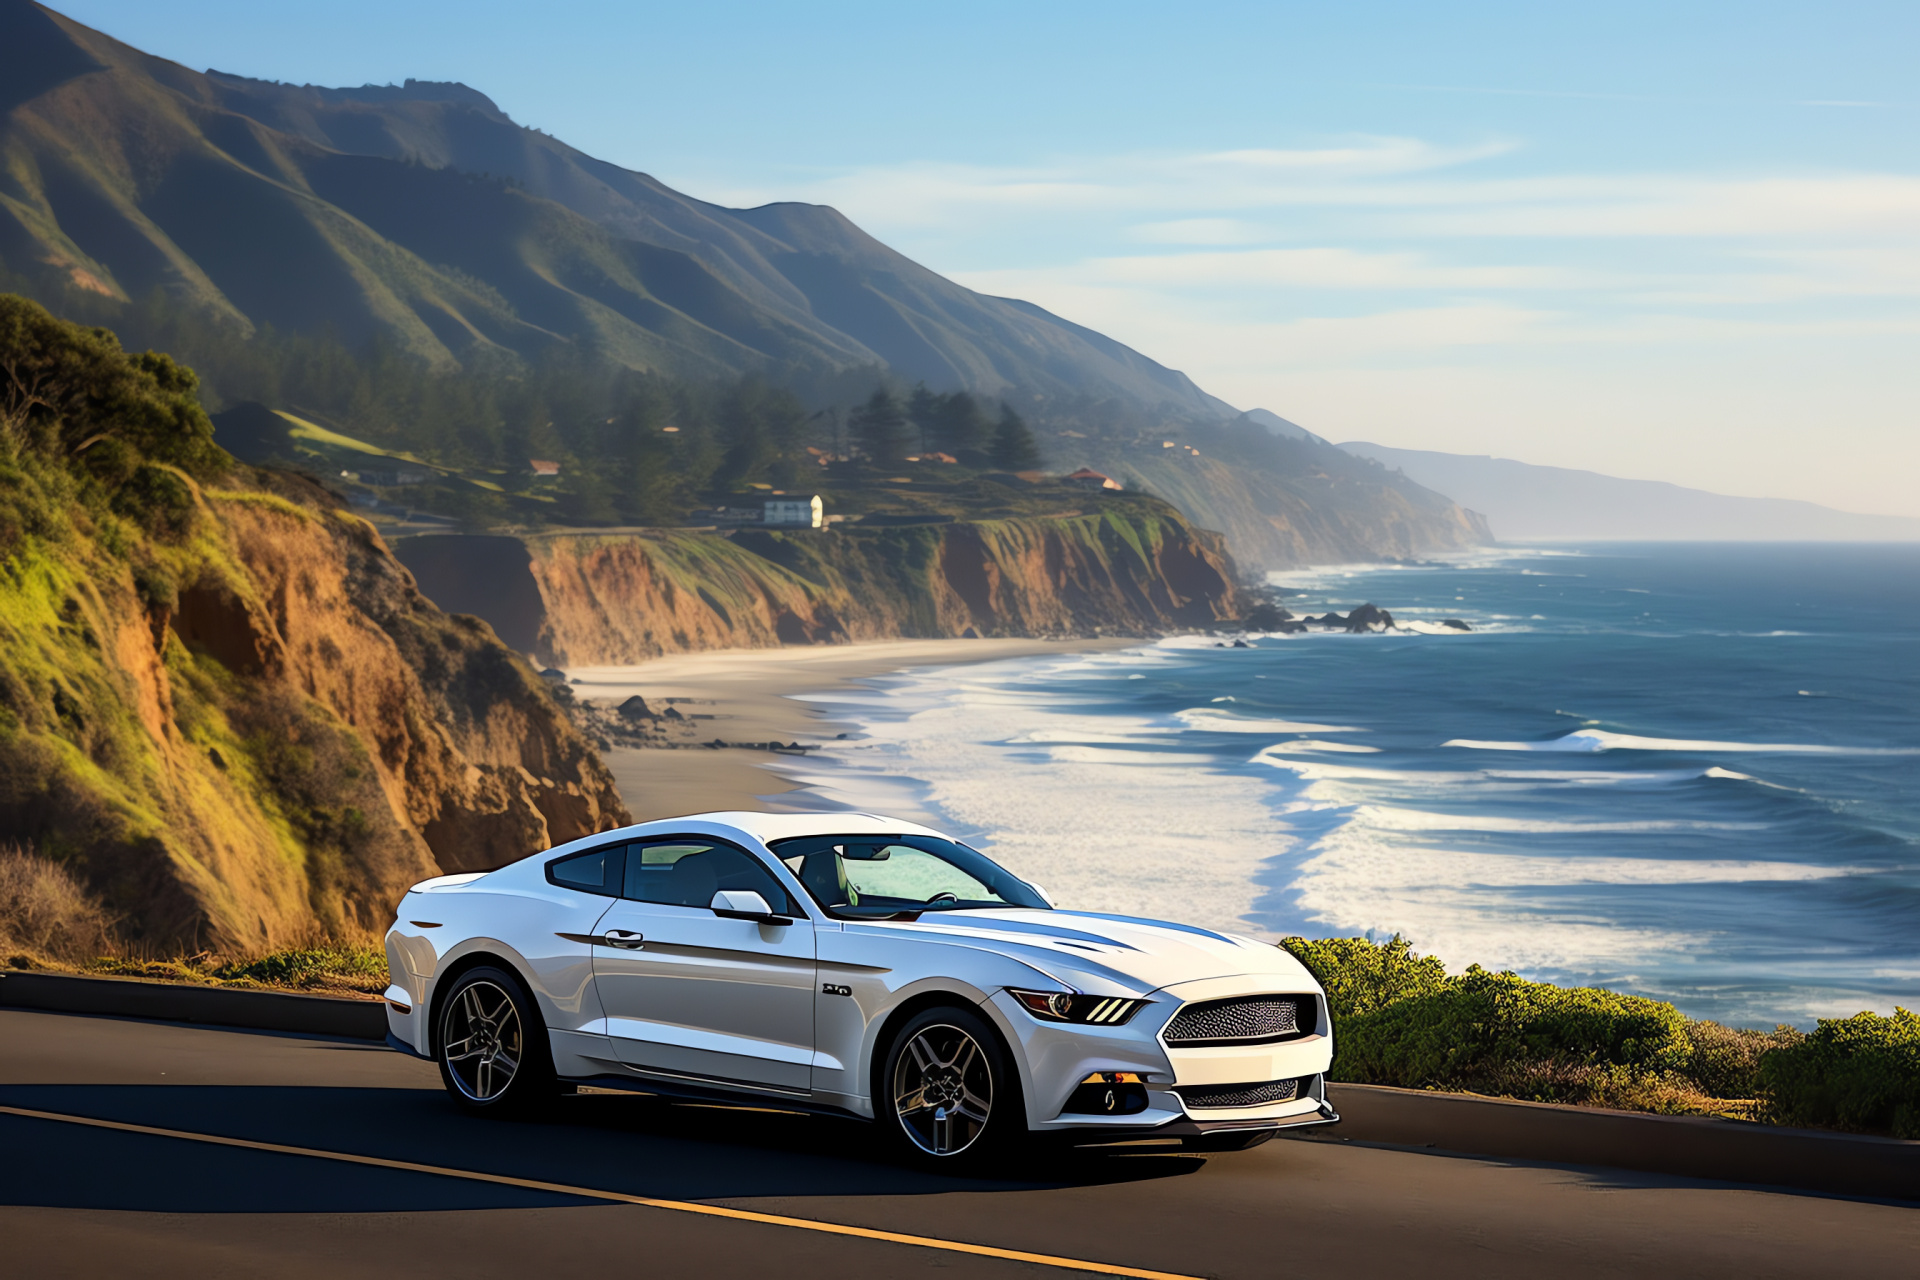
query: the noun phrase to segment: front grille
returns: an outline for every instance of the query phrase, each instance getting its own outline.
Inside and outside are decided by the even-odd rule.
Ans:
[[[1299,1038],[1312,1032],[1315,1025],[1315,997],[1305,995],[1241,997],[1190,1004],[1179,1011],[1166,1027],[1163,1038],[1169,1047],[1193,1047],[1263,1043]]]
[[[1176,1088],[1176,1092],[1190,1109],[1219,1109],[1252,1107],[1293,1100],[1299,1096],[1301,1080],[1296,1078],[1267,1082]]]

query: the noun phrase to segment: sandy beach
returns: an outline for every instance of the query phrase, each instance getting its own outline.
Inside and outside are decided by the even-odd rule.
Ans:
[[[859,680],[915,668],[956,665],[1035,655],[1056,655],[1131,647],[1143,642],[1137,638],[1057,640],[1023,639],[937,639],[889,641],[856,645],[713,651],[669,656],[633,666],[570,668],[576,697],[620,701],[637,693],[658,709],[670,698],[678,712],[695,719],[699,740],[817,742],[848,729],[796,695],[827,692]],[[616,748],[602,752],[625,802],[638,822],[714,809],[784,809],[779,797],[797,787],[771,767],[792,758],[745,748]]]

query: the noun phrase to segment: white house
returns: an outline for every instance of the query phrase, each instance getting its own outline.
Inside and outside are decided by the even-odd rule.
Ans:
[[[769,526],[779,526],[819,528],[823,526],[823,505],[820,497],[815,495],[808,498],[787,498],[767,500],[764,504],[763,523]]]

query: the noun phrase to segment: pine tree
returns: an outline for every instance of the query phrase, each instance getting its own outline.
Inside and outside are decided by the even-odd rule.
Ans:
[[[1035,469],[1040,465],[1040,453],[1032,433],[1017,413],[1009,406],[1003,404],[1001,418],[994,432],[991,453],[992,464],[1003,470],[1017,472]]]
[[[939,408],[936,434],[937,448],[955,456],[965,452],[979,450],[985,444],[990,428],[975,399],[967,391],[958,391],[944,398]]]
[[[908,423],[899,401],[882,385],[876,388],[869,400],[852,414],[849,425],[854,442],[872,464],[883,466],[898,463],[907,453]]]
[[[935,443],[938,433],[938,420],[948,398],[929,391],[923,382],[916,386],[907,399],[906,414],[918,439],[919,452],[924,454],[941,447]]]

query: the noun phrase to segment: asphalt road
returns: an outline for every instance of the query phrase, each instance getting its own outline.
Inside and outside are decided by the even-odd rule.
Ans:
[[[533,1182],[864,1229],[1193,1277],[1449,1275],[1493,1277],[1920,1275],[1920,1208],[1590,1169],[1465,1158],[1326,1140],[1286,1140],[1210,1158],[1163,1152],[1065,1156],[1036,1161],[1025,1181],[973,1182],[927,1176],[888,1162],[860,1124],[784,1113],[676,1104],[639,1096],[593,1093],[564,1101],[544,1123],[471,1119],[444,1098],[432,1066],[362,1043],[0,1009],[0,1184],[0,1277],[29,1277],[638,1276],[1073,1276],[1060,1266],[540,1189]],[[20,1109],[386,1162],[364,1163],[21,1116]],[[394,1162],[490,1176],[491,1182],[391,1166]]]

